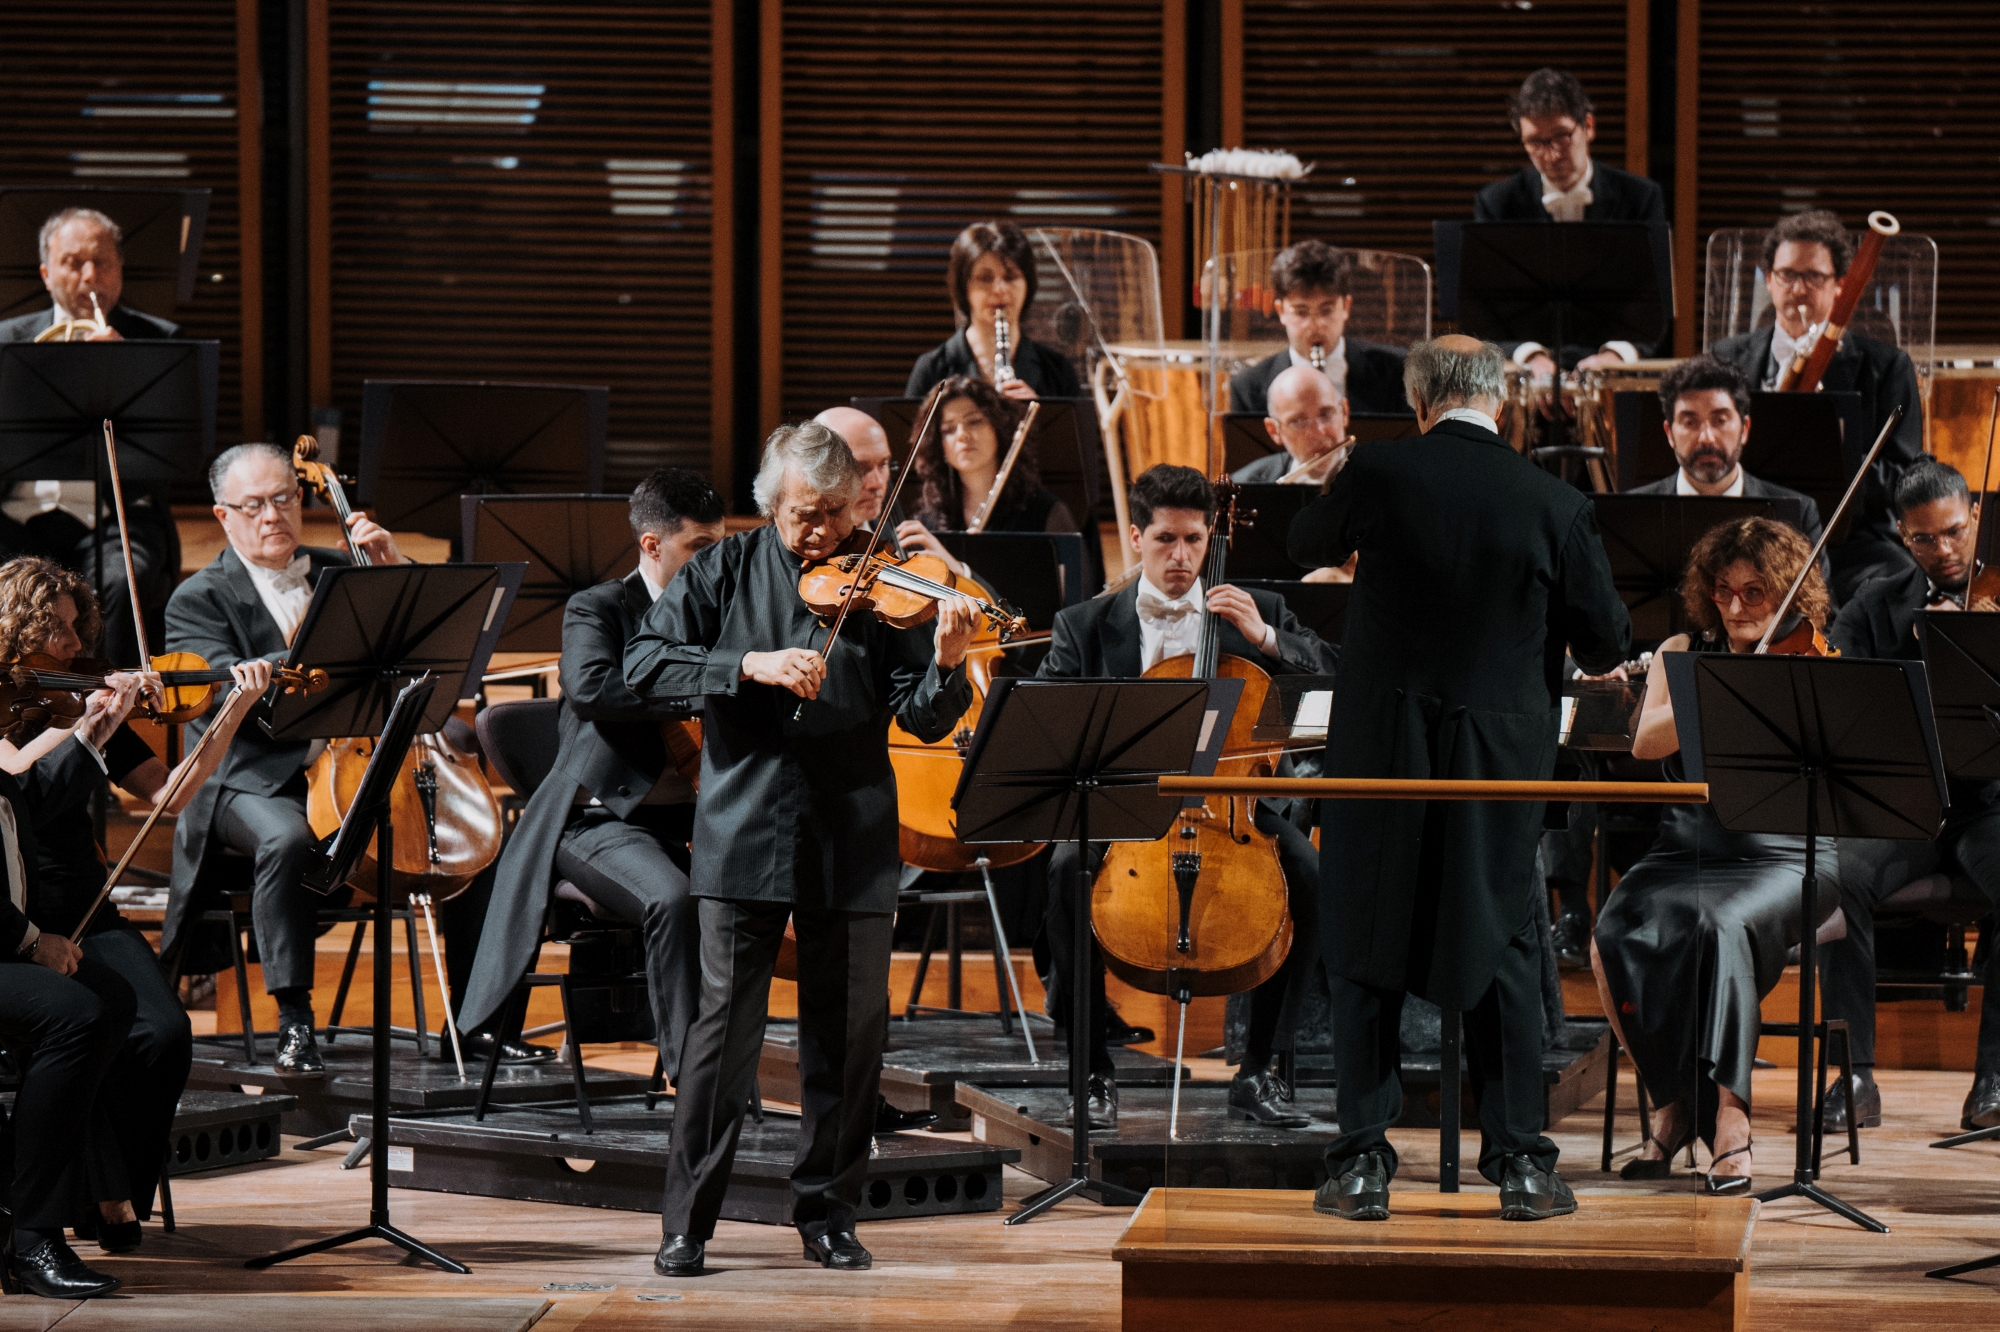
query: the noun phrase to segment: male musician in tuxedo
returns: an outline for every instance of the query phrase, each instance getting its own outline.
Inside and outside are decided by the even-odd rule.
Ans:
[[[837,406],[821,411],[813,420],[830,428],[844,439],[862,471],[861,493],[851,506],[852,520],[857,527],[871,527],[880,517],[893,476],[893,455],[886,431],[874,417],[853,407]]]
[[[1407,410],[1401,391],[1403,353],[1398,349],[1349,336],[1346,330],[1353,303],[1353,255],[1313,238],[1288,247],[1272,262],[1271,277],[1279,319],[1287,333],[1288,347],[1234,375],[1230,382],[1231,412],[1266,412],[1268,391],[1277,377],[1290,367],[1312,367],[1313,348],[1319,347],[1324,359],[1324,371],[1338,393],[1364,413],[1401,413]]]
[[[139,654],[111,496],[98,496],[89,481],[46,481],[15,482],[0,510],[0,560],[20,554],[41,554],[86,575],[100,591],[105,618],[103,653],[114,665],[137,666]],[[96,210],[72,207],[49,216],[39,232],[40,274],[52,307],[0,321],[0,342],[29,342],[55,324],[95,317],[90,297],[95,294],[108,328],[85,339],[92,342],[176,338],[181,333],[178,324],[123,306],[122,231],[111,218]],[[156,644],[164,631],[163,608],[179,577],[180,547],[168,487],[128,485],[125,491],[126,514],[131,524],[133,561],[150,641]],[[91,530],[93,498],[96,502],[95,522],[110,524],[103,545],[104,569],[96,570],[99,544]]]
[[[1528,76],[1509,100],[1509,120],[1529,159],[1529,164],[1511,176],[1483,187],[1474,198],[1474,221],[1629,221],[1666,222],[1663,193],[1656,182],[1596,161],[1589,150],[1596,133],[1593,105],[1577,79],[1566,71],[1542,67]],[[1578,359],[1581,348],[1565,348],[1564,359],[1583,369],[1607,367],[1638,359],[1643,350],[1630,342],[1613,341]],[[1511,348],[1510,358],[1542,375],[1552,374],[1556,367],[1547,347],[1526,341]]]
[[[1326,493],[1296,516],[1289,553],[1305,566],[1337,564],[1359,550],[1323,764],[1328,777],[1549,780],[1557,753],[1556,713],[1565,648],[1586,671],[1606,672],[1625,658],[1632,636],[1586,496],[1511,451],[1494,426],[1506,379],[1499,348],[1455,334],[1413,347],[1406,370],[1407,391],[1424,433],[1418,438],[1358,445]],[[1406,991],[1465,1014],[1465,1044],[1483,1135],[1479,1172],[1499,1187],[1502,1219],[1535,1220],[1574,1211],[1576,1201],[1555,1170],[1558,1152],[1544,1130],[1542,973],[1534,864],[1542,807],[1533,803],[1323,801],[1321,813],[1323,946],[1331,996],[1341,1135],[1327,1150],[1328,1177],[1314,1208],[1357,1221],[1386,1219],[1397,1156],[1386,1132],[1401,1116],[1399,1021]]]
[[[701,700],[705,732],[689,872],[699,915],[700,993],[682,1053],[655,1268],[666,1276],[698,1276],[721,1208],[761,1049],[769,987],[788,917],[795,927],[799,973],[798,1059],[803,1096],[792,1213],[809,1258],[828,1268],[856,1271],[873,1263],[853,1232],[874,1129],[886,1017],[891,931],[900,874],[896,786],[886,744],[890,718],[927,743],[947,736],[972,699],[963,660],[978,622],[972,603],[958,596],[939,600],[935,626],[897,630],[864,611],[849,617],[834,645],[797,592],[803,570],[837,552],[855,529],[849,510],[860,490],[860,470],[841,436],[822,424],[780,426],[768,440],[752,492],[770,524],[723,540],[693,558],[653,604],[624,651],[625,684],[642,706]]]
[[[1853,1066],[1855,1115],[1860,1126],[1879,1125],[1883,1104],[1874,1080],[1876,967],[1874,923],[1880,903],[1910,883],[1933,873],[1970,881],[1978,893],[2000,910],[2000,782],[1953,780],[1943,829],[1934,841],[1841,840],[1840,879],[1848,932],[1822,951],[1824,1016],[1848,1021]],[[1980,514],[1964,477],[1952,467],[1927,456],[1903,473],[1896,495],[1899,534],[1913,562],[1863,583],[1841,610],[1826,637],[1846,657],[1921,660],[1917,624],[1923,610],[2000,612],[1991,597],[1967,598],[1978,567],[1975,554]],[[2000,1126],[2000,949],[1988,949],[1973,1084],[1962,1109],[1962,1127],[1969,1129]],[[1846,1098],[1828,1096],[1823,1116],[1830,1131],[1847,1131]]]
[[[273,739],[254,723],[243,727],[214,778],[206,782],[176,822],[171,892],[162,938],[162,956],[172,960],[192,939],[195,885],[205,860],[224,846],[253,859],[252,921],[266,989],[279,1004],[278,1069],[304,1073],[325,1069],[314,1038],[311,994],[314,978],[317,897],[300,879],[316,840],[306,817],[307,767],[321,745]],[[290,454],[271,443],[244,443],[221,452],[209,469],[213,511],[228,541],[216,559],[181,583],[166,607],[166,652],[193,652],[220,669],[257,656],[282,662],[310,603],[312,584],[323,569],[350,563],[344,551],[301,546],[302,496]],[[349,536],[377,565],[406,562],[391,535],[364,515],[355,514]],[[189,724],[190,742],[206,726],[206,718]]]
[[[1280,449],[1236,470],[1231,477],[1242,484],[1274,484],[1316,459],[1329,459],[1347,438],[1348,402],[1327,377],[1308,366],[1288,366],[1269,384],[1263,425],[1268,436]],[[1298,476],[1297,483],[1319,485],[1324,479],[1324,468]]]
[[[1195,653],[1206,609],[1220,620],[1220,652],[1253,662],[1274,674],[1325,674],[1332,670],[1334,651],[1295,617],[1278,594],[1223,584],[1204,588],[1201,575],[1216,517],[1215,489],[1196,469],[1160,464],[1135,477],[1129,491],[1130,540],[1143,574],[1133,586],[1060,610],[1038,679],[1137,678],[1161,661]],[[1254,820],[1259,831],[1275,837],[1295,925],[1293,948],[1282,969],[1253,992],[1246,1054],[1229,1092],[1230,1113],[1271,1127],[1304,1128],[1311,1120],[1288,1109],[1270,1067],[1282,1010],[1297,1013],[1314,966],[1317,879],[1310,840],[1271,802],[1260,802]],[[1068,985],[1078,946],[1090,947],[1092,981],[1084,1043],[1090,1064],[1086,1110],[1091,1128],[1115,1128],[1119,1101],[1114,1068],[1108,1049],[1104,964],[1093,939],[1074,937],[1077,847],[1058,843],[1051,856],[1045,929],[1055,975]],[[1077,1020],[1074,1000],[1067,1004],[1070,1022]]]
[[[644,477],[631,496],[630,520],[640,552],[638,567],[629,575],[576,593],[567,604],[563,626],[558,754],[550,774],[533,793],[501,856],[458,1025],[474,1031],[498,1017],[522,975],[533,967],[553,881],[567,879],[589,898],[599,914],[643,928],[647,981],[656,1037],[668,1081],[678,1081],[683,1036],[692,1015],[699,970],[687,865],[696,794],[667,751],[660,725],[691,715],[683,702],[643,702],[625,687],[624,650],[644,615],[691,557],[724,537],[724,503],[703,477],[686,469],[662,468]]]
[[[1836,604],[1842,604],[1867,578],[1909,567],[1910,560],[1897,533],[1894,498],[1900,476],[1923,452],[1923,416],[1915,369],[1907,352],[1849,329],[1818,384],[1822,390],[1858,392],[1868,438],[1847,441],[1848,458],[1857,462],[1898,406],[1904,412],[1854,503],[1847,536],[1830,550],[1833,572],[1830,584]],[[1765,236],[1761,261],[1775,322],[1745,334],[1717,340],[1709,354],[1739,369],[1753,385],[1775,389],[1794,357],[1808,352],[1830,314],[1854,253],[1854,242],[1836,215],[1823,209],[1784,216]]]

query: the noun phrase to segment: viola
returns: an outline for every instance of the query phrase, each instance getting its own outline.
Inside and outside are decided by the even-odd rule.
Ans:
[[[1196,995],[1231,994],[1254,988],[1279,970],[1291,946],[1293,928],[1275,838],[1254,827],[1251,797],[1190,798],[1166,837],[1152,843],[1114,843],[1092,890],[1092,922],[1108,968],[1128,984],[1184,1002]],[[1147,671],[1144,678],[1242,678],[1245,682],[1216,775],[1274,776],[1281,748],[1252,734],[1270,686],[1270,675],[1254,662],[1220,653],[1221,616],[1203,609],[1196,654],[1166,659]],[[1219,511],[1203,574],[1205,588],[1224,583],[1228,543],[1236,519],[1236,486],[1218,483]]]

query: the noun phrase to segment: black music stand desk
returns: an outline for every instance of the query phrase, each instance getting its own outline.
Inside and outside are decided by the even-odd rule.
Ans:
[[[1433,225],[1440,313],[1474,335],[1504,342],[1538,341],[1566,364],[1581,347],[1592,351],[1613,340],[1650,346],[1660,342],[1674,313],[1670,231],[1664,223],[1609,221],[1567,223],[1434,221]]]
[[[1814,1165],[1817,878],[1817,837],[1929,839],[1939,830],[1946,801],[1946,788],[1925,671],[1921,663],[1728,653],[1671,653],[1664,659],[1688,782],[1708,782],[1711,806],[1722,825],[1731,831],[1805,836],[1805,864],[1800,897],[1798,1072],[1793,1182],[1755,1195],[1763,1202],[1801,1196],[1877,1234],[1889,1228],[1818,1185]]]
[[[29,343],[0,344],[0,481],[43,480],[88,480],[102,484],[104,420],[114,423],[122,481],[127,485],[170,484],[203,475],[215,443],[219,343],[211,340],[170,339],[97,344]]]
[[[194,299],[211,193],[207,188],[115,186],[66,182],[42,186],[0,187],[0,318],[9,318],[52,303],[39,276],[39,231],[49,217],[67,207],[88,207],[112,217],[122,231],[123,290],[120,304],[161,317]]]
[[[467,562],[523,562],[526,567],[520,590],[496,651],[560,652],[563,615],[570,596],[605,581],[629,575],[638,563],[638,546],[630,525],[630,499],[626,495],[465,495],[461,497],[463,556]]]
[[[1692,547],[1706,532],[1719,525],[1751,517],[1780,518],[1779,501],[1767,499],[1625,494],[1592,496],[1600,533],[1616,587],[1632,618],[1634,643],[1657,643],[1690,628],[1678,592]]]
[[[1218,717],[1210,686],[1233,682],[1149,680],[1038,681],[1002,678],[988,696],[953,799],[961,842],[1071,841],[1079,845],[1073,928],[1077,945],[1071,974],[1068,1034],[1073,1152],[1071,1178],[1029,1197],[1006,1224],[1020,1224],[1080,1193],[1107,1205],[1137,1205],[1140,1196],[1091,1175],[1087,1102],[1088,1062],[1083,1049],[1093,987],[1090,982],[1090,848],[1099,841],[1155,841],[1168,833],[1185,801],[1156,792],[1157,777],[1189,772],[1204,739],[1226,734],[1235,700]]]

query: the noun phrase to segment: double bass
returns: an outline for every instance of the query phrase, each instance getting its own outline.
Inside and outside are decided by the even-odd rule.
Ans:
[[[1166,837],[1152,843],[1114,843],[1092,888],[1091,921],[1108,970],[1135,988],[1169,996],[1184,1005],[1196,995],[1225,995],[1252,989],[1279,971],[1290,949],[1293,929],[1275,838],[1253,826],[1254,800],[1249,797],[1189,798]],[[1221,616],[1203,609],[1196,653],[1165,659],[1144,673],[1147,679],[1236,678],[1245,681],[1215,775],[1268,777],[1275,775],[1281,747],[1252,735],[1271,683],[1269,673],[1252,661],[1220,653]],[[1237,487],[1226,480],[1216,485],[1218,511],[1203,570],[1204,589],[1223,584],[1230,535],[1236,522]]]
[[[462,891],[499,856],[503,830],[502,813],[475,756],[458,751],[438,733],[418,735],[391,792],[394,855],[392,886],[398,903],[414,898],[444,901]],[[375,736],[333,740],[308,770],[308,820],[316,836],[326,837],[338,827],[352,803],[376,743]],[[331,467],[319,461],[317,439],[302,434],[294,445],[294,466],[301,483],[320,494],[335,511],[345,543],[356,565],[368,566],[368,555],[348,536],[352,514],[341,483]],[[376,877],[372,839],[348,883],[357,900],[374,900]]]

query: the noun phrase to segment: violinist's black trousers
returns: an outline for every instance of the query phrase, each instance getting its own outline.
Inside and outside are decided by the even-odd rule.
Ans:
[[[131,1028],[138,1005],[130,985],[110,967],[86,954],[69,978],[32,961],[12,956],[0,961],[0,1036],[27,1064],[10,1120],[12,1155],[9,1201],[14,1228],[60,1232],[75,1219],[74,1175],[92,1118],[90,1109]],[[164,1133],[155,1144],[156,1159],[166,1146]]]
[[[272,796],[226,789],[218,799],[211,827],[214,838],[253,859],[252,924],[267,993],[295,987],[310,990],[314,982],[318,897],[300,881],[316,840],[306,816],[307,782],[302,772]]]
[[[174,1117],[191,1068],[192,1040],[190,1020],[173,993],[150,943],[135,929],[123,925],[87,935],[80,945],[86,960],[101,963],[129,984],[135,1000],[134,1018],[95,1102],[85,1153],[87,1204],[130,1200],[141,1220],[149,1218]]]
[[[663,1235],[686,1234],[705,1243],[714,1234],[761,1052],[770,986],[787,919],[794,918],[799,976],[798,1058],[802,1104],[799,1145],[792,1175],[795,1225],[808,1239],[854,1227],[872,1144],[888,1005],[887,988],[894,916],[794,907],[787,902],[699,899],[701,986],[696,1014],[683,1047],[662,1205]]]

